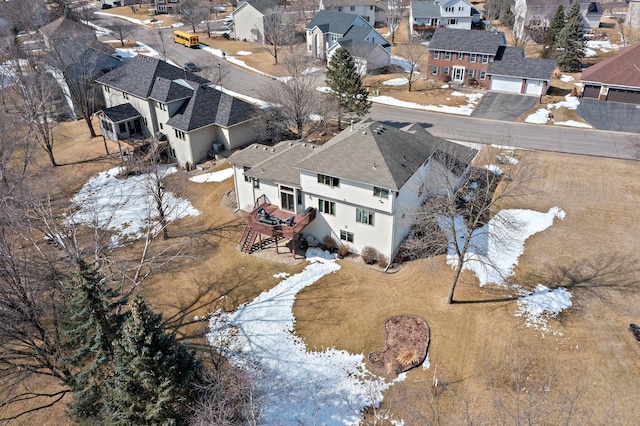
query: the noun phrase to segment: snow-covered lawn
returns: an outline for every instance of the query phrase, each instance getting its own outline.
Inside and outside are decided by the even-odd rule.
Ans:
[[[562,287],[551,289],[543,285],[540,284],[531,292],[524,290],[519,291],[522,295],[518,300],[518,310],[515,316],[524,316],[526,319],[525,324],[529,327],[533,327],[542,331],[549,331],[547,324],[547,319],[556,316],[565,309],[567,309],[572,306],[571,299],[572,295],[566,288]]]
[[[586,57],[593,57],[598,55],[597,51],[600,51],[604,53],[607,53],[613,50],[617,50],[621,47],[619,45],[612,43],[608,40],[588,40],[584,49]]]
[[[549,118],[550,111],[548,109],[540,108],[540,109],[536,110],[536,112],[526,117],[524,121],[528,123],[545,124],[546,124]]]
[[[248,51],[240,51],[236,52],[236,55],[243,56],[247,56],[252,54],[252,52]]]
[[[191,177],[189,180],[197,183],[220,182],[225,180],[233,176],[233,168],[229,168],[218,171],[209,173],[207,173]]]
[[[402,77],[400,78],[390,79],[382,82],[383,85],[392,86],[399,86],[403,85],[408,84],[408,80],[406,78]]]
[[[95,224],[99,227],[108,230],[115,231],[110,245],[115,246],[127,239],[134,239],[142,237],[149,223],[148,221],[157,217],[157,208],[149,190],[150,174],[143,174],[122,178],[116,178],[121,169],[117,167],[101,173],[87,181],[77,194],[71,200],[71,207],[73,211],[67,218],[68,223],[90,226]],[[171,192],[167,191],[165,195],[165,204],[171,207],[167,209],[167,219],[171,221],[187,216],[199,216],[199,211],[193,207],[188,200],[174,196]],[[167,166],[159,175],[166,176],[177,171],[174,167]]]
[[[403,101],[387,96],[369,96],[370,101],[378,103],[402,107],[406,108],[423,110],[441,112],[453,114],[470,116],[475,106],[483,96],[481,93],[465,94],[458,92],[453,92],[452,96],[466,96],[468,102],[466,105],[458,106],[434,105],[423,105],[411,102]]]
[[[403,70],[407,72],[411,70],[411,64],[405,59],[400,57],[394,56],[393,55],[390,59],[390,64],[400,66]]]
[[[547,104],[547,109],[541,108],[537,109],[534,113],[527,116],[524,121],[528,123],[546,124],[550,118],[551,110],[563,107],[567,108],[569,110],[576,110],[580,102],[578,97],[567,95],[565,97],[565,101]],[[559,125],[572,127],[591,128],[592,126],[588,124],[574,120],[567,120],[565,121],[551,121],[555,125]]]
[[[586,128],[592,128],[592,126],[586,123],[574,120],[568,120],[566,121],[554,121],[553,124],[556,125],[560,125],[569,127]]]
[[[266,399],[263,405],[265,411],[260,423],[264,425],[357,425],[361,419],[361,410],[367,406],[380,403],[382,399],[381,391],[392,384],[366,370],[363,354],[353,354],[333,348],[326,348],[321,351],[309,351],[303,341],[293,333],[295,322],[293,306],[297,293],[321,278],[340,269],[332,255],[319,249],[309,249],[307,253],[309,264],[302,272],[288,277],[284,274],[276,274],[283,280],[274,288],[261,294],[250,303],[239,307],[234,313],[217,312],[212,314],[208,339],[214,347],[233,350],[228,354],[233,362],[255,369],[258,379],[257,384],[260,395]]]
[[[563,82],[569,82],[574,81],[574,77],[568,75],[564,75],[564,74],[560,76],[560,80]]]
[[[484,226],[472,232],[472,241],[466,257],[464,268],[472,271],[478,278],[481,286],[491,283],[504,286],[504,281],[512,274],[520,256],[524,251],[524,243],[530,236],[543,231],[551,226],[555,218],[563,219],[565,215],[564,211],[554,206],[547,212],[538,212],[530,210],[516,209],[510,209],[502,210]],[[467,229],[464,219],[460,215],[455,222],[456,236],[460,241],[466,235]],[[458,258],[453,247],[453,241],[451,240],[446,262],[454,267],[458,264]],[[517,226],[507,228],[506,223],[515,223]],[[445,225],[442,229],[451,229],[450,226]]]

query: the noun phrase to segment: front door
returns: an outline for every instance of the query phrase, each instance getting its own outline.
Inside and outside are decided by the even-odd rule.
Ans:
[[[453,69],[453,74],[452,79],[453,81],[462,82],[464,78],[464,67],[460,67],[454,66]]]

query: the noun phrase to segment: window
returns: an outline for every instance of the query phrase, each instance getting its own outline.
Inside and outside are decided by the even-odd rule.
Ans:
[[[147,121],[146,117],[142,117],[142,122],[144,126],[147,126]]]
[[[454,7],[446,7],[445,10],[445,12],[452,12],[454,11]]]
[[[464,11],[464,7],[463,6],[459,6],[458,9],[458,11]]]
[[[458,60],[462,60],[464,57],[464,53],[462,52],[457,52],[457,58]]]
[[[374,224],[374,212],[372,211],[357,208],[356,211],[356,222],[366,224],[373,226]]]
[[[166,105],[162,103],[158,102],[157,104],[159,109],[163,111],[166,111]]]
[[[447,60],[451,60],[451,52],[448,52],[448,51],[444,53],[444,59]]]
[[[448,25],[456,25],[458,23],[458,19],[453,18],[448,20]]]
[[[439,59],[440,57],[440,51],[434,51],[432,54],[434,59]]]
[[[328,201],[320,199],[319,200],[319,208],[320,212],[326,213],[335,216],[335,203],[333,202]]]
[[[485,80],[486,78],[486,71],[483,70],[479,72],[479,77],[481,80]]]
[[[123,98],[128,100],[129,98],[128,94],[124,92],[122,92]]]
[[[106,93],[110,93],[110,87],[106,86],[104,86],[104,89]]]
[[[477,54],[473,53],[474,54],[469,54],[469,62],[471,62],[475,63],[477,60]]]
[[[163,124],[161,123],[159,123],[159,127],[162,131],[163,129]]]
[[[333,187],[338,187],[339,185],[339,178],[318,174],[317,177],[318,183],[320,183]]]
[[[374,10],[374,8],[372,4],[370,7],[370,10]]]
[[[374,187],[373,194],[374,192],[374,196],[382,198],[389,198],[389,190],[387,189],[376,187]]]
[[[445,76],[449,76],[450,74],[450,68],[448,67],[443,67],[443,75]]]
[[[176,157],[176,153],[175,149],[171,148],[169,148],[169,154],[172,159],[175,159]]]
[[[350,6],[350,11],[355,11],[355,6]]]
[[[251,178],[248,176],[246,176],[246,172],[251,168],[247,166],[243,166],[244,181],[247,182],[251,182]]]
[[[481,62],[484,64],[488,63],[489,61],[489,55],[483,54],[481,58]]]
[[[431,69],[431,74],[433,75],[437,75],[439,72],[439,67],[437,66],[432,66]]]
[[[349,232],[342,230],[340,232],[340,239],[343,241],[345,241],[353,243],[354,239],[354,234],[351,232]]]
[[[185,140],[185,133],[177,129],[174,129],[175,135],[178,139]]]
[[[126,131],[127,130],[125,124],[123,123],[119,123],[119,130],[120,134],[124,134]]]
[[[259,179],[255,178],[253,178],[253,187],[257,189],[261,188],[260,187],[260,184]]]
[[[475,70],[471,69],[467,69],[467,74],[469,78],[474,78],[475,76]]]
[[[338,7],[338,11],[341,12],[342,12],[342,7]]]

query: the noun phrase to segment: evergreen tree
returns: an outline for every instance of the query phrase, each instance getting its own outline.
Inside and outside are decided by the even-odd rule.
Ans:
[[[559,34],[564,26],[565,22],[565,17],[564,8],[561,3],[556,10],[555,14],[549,25],[544,42],[545,44],[542,54],[542,58],[551,58],[555,50],[556,42]]]
[[[584,28],[582,22],[582,17],[580,11],[580,4],[574,3],[566,15],[565,25],[557,36],[556,45],[556,58],[559,67],[562,72],[579,72],[582,66],[581,59],[585,56],[584,51]]]
[[[330,96],[334,98],[337,102],[338,124],[339,130],[341,127],[341,121],[344,114],[348,117],[359,118],[368,113],[372,103],[368,99],[368,94],[362,85],[361,78],[356,67],[352,56],[347,49],[340,47],[332,57],[328,65],[326,75],[326,81],[331,90]]]
[[[114,374],[109,383],[106,399],[105,416],[106,422],[111,425],[178,424],[184,424],[190,414],[190,405],[196,398],[196,385],[202,376],[202,366],[193,353],[175,339],[175,335],[166,333],[162,321],[162,315],[154,313],[141,297],[137,296],[129,305],[130,313],[121,330],[121,339],[115,344],[114,359]]]
[[[66,319],[63,324],[63,348],[69,352],[62,362],[63,367],[69,370],[73,376],[66,383],[74,393],[73,401],[68,405],[70,417],[77,422],[83,419],[98,417],[103,404],[102,396],[104,382],[112,373],[113,343],[117,338],[121,320],[121,316],[117,314],[117,308],[123,304],[123,297],[116,291],[107,287],[105,277],[98,270],[81,259],[76,259],[74,275],[64,288]]]

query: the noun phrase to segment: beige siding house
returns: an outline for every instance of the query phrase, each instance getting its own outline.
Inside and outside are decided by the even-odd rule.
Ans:
[[[236,9],[231,14],[233,20],[232,35],[235,39],[248,41],[263,42],[264,34],[264,16],[272,11],[276,10],[278,6],[274,0],[248,0],[240,3]]]

